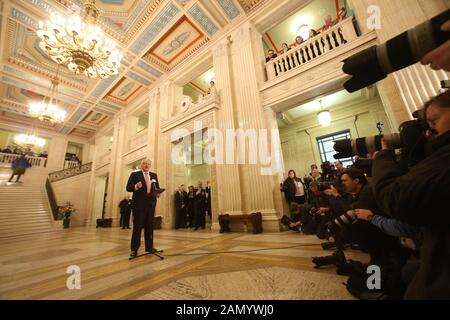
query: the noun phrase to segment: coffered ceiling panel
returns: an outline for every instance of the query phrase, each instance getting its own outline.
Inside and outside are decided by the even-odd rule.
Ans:
[[[61,133],[89,137],[108,122],[120,111],[140,95],[144,93],[175,67],[201,49],[223,28],[240,16],[250,12],[265,0],[97,0],[96,4],[100,12],[99,26],[104,33],[116,42],[123,55],[119,74],[103,80],[97,79],[88,79],[82,75],[76,75],[63,66],[59,68],[58,103],[68,112],[65,122],[58,125],[40,124]],[[28,102],[45,99],[49,91],[50,81],[56,74],[57,66],[39,47],[39,39],[36,34],[40,21],[47,21],[54,12],[63,17],[80,14],[83,4],[83,0],[0,0],[2,28],[2,42],[0,68],[0,117],[23,123],[29,122]]]

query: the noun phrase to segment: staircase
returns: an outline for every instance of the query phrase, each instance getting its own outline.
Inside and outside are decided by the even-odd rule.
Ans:
[[[23,186],[14,185],[0,186],[0,239],[19,236],[43,233],[51,231],[56,231],[52,224],[52,218],[49,209],[47,195],[44,188]]]

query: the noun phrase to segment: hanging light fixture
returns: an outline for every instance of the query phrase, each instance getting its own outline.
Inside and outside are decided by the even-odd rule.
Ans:
[[[19,134],[15,136],[14,141],[19,145],[24,146],[30,148],[37,147],[41,147],[45,145],[45,140],[36,136],[35,134]]]
[[[84,8],[80,16],[71,16],[67,20],[54,14],[51,15],[51,21],[46,21],[46,26],[41,22],[37,34],[42,41],[39,44],[40,48],[56,62],[67,66],[72,71],[77,74],[84,74],[90,78],[94,78],[99,77],[103,79],[118,73],[120,65],[121,55],[114,41],[104,35],[100,28],[96,23],[100,14],[99,10],[95,4],[95,0],[86,0],[84,3]]]
[[[330,110],[322,110],[322,102],[323,101],[319,100],[320,108],[321,110],[317,115],[319,123],[324,127],[326,127],[330,125],[331,123],[331,115],[329,111]]]
[[[29,107],[29,111],[31,116],[37,118],[42,121],[47,121],[53,124],[56,123],[60,123],[64,121],[67,112],[61,109],[57,105],[57,87],[59,83],[58,78],[59,64],[56,72],[55,78],[51,80],[51,85],[48,93],[46,97],[40,102],[34,102],[30,103]]]

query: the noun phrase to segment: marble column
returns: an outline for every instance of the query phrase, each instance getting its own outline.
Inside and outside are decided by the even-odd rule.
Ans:
[[[68,142],[67,138],[58,136],[52,136],[49,146],[47,163],[46,167],[51,171],[55,171],[62,170],[64,166],[65,156],[66,151]]]
[[[246,164],[239,164],[240,182],[242,202],[242,210],[247,213],[259,211],[263,214],[264,226],[265,230],[270,230],[274,231],[279,230],[273,195],[274,189],[273,179],[272,175],[263,174],[264,170],[261,160],[265,160],[261,153],[261,142],[270,146],[270,129],[267,124],[262,106],[258,84],[258,75],[255,66],[259,63],[254,59],[257,54],[258,44],[254,41],[259,37],[254,37],[253,33],[257,32],[253,25],[248,22],[234,32],[231,37],[232,41],[231,50],[231,54],[234,95],[235,108],[235,112],[237,120],[237,128],[248,132],[252,131],[256,134],[258,141],[256,146],[246,145],[245,151]],[[256,147],[257,152],[257,163],[250,163],[251,151],[252,147]]]
[[[149,119],[149,133],[152,130],[157,133],[157,139],[148,141],[149,150],[154,150],[148,152],[153,154],[153,161],[152,170],[158,174],[158,180],[161,188],[166,188],[166,192],[162,193],[162,194],[158,201],[155,213],[156,216],[162,216],[162,228],[172,228],[172,212],[170,202],[172,198],[172,190],[169,189],[169,183],[170,183],[168,175],[172,172],[172,162],[170,157],[171,143],[166,133],[163,133],[160,129],[160,120],[169,119],[173,105],[173,84],[171,81],[167,81],[158,88],[159,96],[156,91],[154,98],[150,103],[149,109],[149,113],[157,111],[156,112],[153,119]],[[155,141],[153,149],[151,145],[152,141]],[[156,128],[150,129],[151,124]]]
[[[237,111],[233,101],[234,94],[232,84],[232,68],[229,44],[227,39],[217,45],[213,50],[213,65],[215,76],[215,85],[220,101],[220,106],[215,115],[215,127],[221,132],[223,137],[226,137],[226,130],[235,130],[236,126],[234,113]],[[213,189],[217,190],[213,196],[213,208],[215,224],[212,225],[213,229],[218,227],[218,220],[216,220],[218,214],[242,214],[241,186],[238,166],[231,164],[226,164],[225,160],[226,154],[222,153],[224,163],[215,165],[215,172],[216,181],[212,180]],[[225,148],[224,144],[220,145],[217,139],[217,148]],[[214,199],[217,204],[214,206]],[[221,142],[225,143],[225,139]]]
[[[440,80],[444,80],[449,78],[449,73],[442,71],[434,71],[430,68],[418,63],[393,73],[383,80],[376,84],[386,108],[387,113],[394,128],[398,128],[398,125],[404,121],[412,118],[411,113],[416,110],[421,108],[426,101],[440,92]],[[351,1],[352,6],[360,26],[363,32],[369,32],[366,22],[369,15],[367,11],[370,6],[375,6],[379,9],[381,26],[375,30],[380,43],[384,42],[450,8],[450,2],[443,0],[430,1],[426,0],[400,0],[396,1],[384,0],[363,0],[359,1]]]
[[[125,132],[126,128],[125,123],[126,123],[124,114],[120,114],[115,116],[114,123],[113,142],[111,152],[111,161],[109,166],[110,170],[109,171],[107,191],[106,212],[105,217],[113,219],[113,224],[118,225],[120,219],[120,215],[118,207],[118,204],[125,193],[124,187],[122,184],[122,171],[123,149],[125,145]]]

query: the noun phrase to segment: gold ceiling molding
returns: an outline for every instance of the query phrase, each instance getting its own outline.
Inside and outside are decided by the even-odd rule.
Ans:
[[[21,59],[16,57],[12,56],[8,57],[8,62],[21,68],[25,70],[32,71],[37,74],[45,76],[45,78],[49,80],[53,78],[55,76],[54,75],[45,69],[39,66],[32,64]],[[74,82],[70,81],[63,77],[59,77],[60,83],[62,83],[68,86],[78,90],[79,91],[81,91],[81,93],[86,94],[87,90],[87,86],[83,86],[76,82]]]
[[[147,9],[143,16],[135,23],[133,28],[127,35],[126,39],[126,43],[128,44],[133,41],[135,37],[138,30],[140,30],[143,25],[147,20],[155,11],[160,5],[164,0],[154,0],[150,6]]]
[[[266,0],[238,0],[238,1],[247,13],[254,9],[254,8]]]

